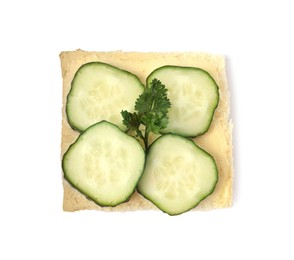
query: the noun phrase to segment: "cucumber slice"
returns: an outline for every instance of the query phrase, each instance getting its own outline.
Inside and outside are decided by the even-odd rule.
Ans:
[[[167,134],[158,138],[151,146],[146,158],[146,166],[143,174],[138,184],[137,189],[139,193],[152,202],[160,209],[170,215],[177,215],[185,212],[195,207],[205,198],[214,191],[215,186],[218,180],[218,171],[213,157],[196,145],[192,140],[173,134]]]
[[[143,171],[145,162],[145,153],[142,147],[136,139],[121,131],[117,126],[105,121],[102,121],[91,126],[83,133],[79,136],[75,143],[70,146],[63,158],[62,165],[65,179],[74,187],[96,203],[102,206],[115,206],[123,202],[127,201],[134,191],[138,181]]]
[[[144,86],[140,81],[137,76],[131,73],[105,63],[97,62],[91,62],[81,66],[76,73],[72,82],[70,91],[67,98],[66,110],[68,121],[72,128],[81,132],[90,126],[100,121],[105,120],[118,125],[124,132],[128,129],[123,125],[120,112],[123,110],[134,111],[134,105],[137,98],[144,90]]]
[[[147,84],[150,85],[152,80],[156,78],[164,84],[168,90],[168,97],[172,105],[168,112],[169,118],[169,123],[167,127],[160,132],[162,133],[173,133],[188,137],[195,137],[206,132],[210,125],[213,118],[214,112],[218,104],[219,99],[218,86],[210,74],[203,70],[198,68],[172,66],[168,65],[159,68],[153,71],[147,78]]]

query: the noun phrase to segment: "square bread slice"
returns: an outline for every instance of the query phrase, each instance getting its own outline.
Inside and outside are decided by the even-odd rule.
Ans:
[[[62,133],[61,152],[61,157],[78,136],[78,132],[72,130],[67,121],[65,110],[66,102],[66,98],[71,86],[71,82],[75,73],[82,64],[93,61],[108,63],[137,75],[144,85],[148,75],[155,69],[164,65],[169,65],[199,67],[209,72],[219,86],[220,98],[212,123],[208,131],[203,135],[195,138],[194,141],[201,147],[208,152],[215,158],[219,172],[219,180],[214,192],[198,205],[194,210],[204,210],[229,207],[232,205],[233,177],[232,134],[232,123],[230,117],[229,110],[230,106],[229,101],[229,94],[226,76],[224,56],[204,53],[186,52],[146,53],[117,51],[113,52],[89,52],[79,50],[63,52],[60,55],[63,83]],[[127,202],[114,207],[101,207],[89,200],[82,194],[72,187],[68,182],[63,179],[64,196],[63,199],[63,211],[74,211],[88,209],[92,209],[104,211],[130,211],[146,209],[157,209],[153,204],[136,192],[132,195],[131,199]]]

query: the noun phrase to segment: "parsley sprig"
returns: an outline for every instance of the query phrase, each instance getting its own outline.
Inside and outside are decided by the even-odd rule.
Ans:
[[[148,137],[151,132],[157,134],[159,133],[159,131],[167,127],[168,123],[168,109],[172,106],[167,96],[167,90],[165,86],[158,79],[153,79],[150,85],[147,85],[144,91],[137,99],[135,105],[135,112],[131,113],[125,110],[121,111],[121,114],[123,118],[123,124],[127,126],[128,129],[135,132],[137,137],[141,138],[144,142],[145,148],[147,151],[148,147]],[[146,127],[142,130],[141,125]]]

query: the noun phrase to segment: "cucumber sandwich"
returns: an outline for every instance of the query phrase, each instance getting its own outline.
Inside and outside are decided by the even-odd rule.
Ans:
[[[139,54],[128,54],[133,59],[125,59],[125,54],[117,52],[117,61],[110,55],[107,63],[107,53],[93,54],[90,59],[76,66],[71,78],[64,77],[65,86],[64,99],[64,114],[67,120],[63,123],[62,164],[64,180],[64,209],[69,211],[87,208],[91,209],[126,210],[140,208],[157,208],[170,215],[179,215],[196,207],[207,208],[224,207],[230,205],[231,197],[231,171],[227,166],[230,161],[230,141],[222,125],[227,119],[215,115],[216,108],[220,105],[223,112],[227,110],[226,105],[220,97],[223,81],[215,81],[213,75],[199,66],[189,66],[185,66],[179,61],[180,66],[175,66],[175,57],[166,60],[165,66],[154,58],[156,66]],[[142,78],[147,80],[145,86],[141,83]],[[222,186],[215,189],[218,183]],[[131,72],[121,68],[129,68]],[[209,127],[216,120],[212,128]],[[115,68],[114,64],[121,66]]]

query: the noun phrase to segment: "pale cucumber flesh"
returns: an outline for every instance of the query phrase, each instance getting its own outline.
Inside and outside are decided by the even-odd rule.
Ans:
[[[144,88],[138,77],[131,73],[105,63],[95,62],[91,62],[81,66],[76,73],[72,82],[71,88],[67,98],[66,111],[69,123],[75,129],[81,132],[88,128],[90,126],[100,121],[105,120],[117,125],[124,131],[128,129],[123,125],[120,112],[123,110],[127,110],[133,113],[135,101],[139,95],[143,92]]]
[[[146,166],[137,188],[140,193],[152,202],[163,211],[171,215],[177,215],[187,211],[195,207],[205,198],[212,193],[218,180],[218,171],[213,157],[196,145],[193,141],[177,135],[171,134],[167,134],[158,138],[151,146],[146,158]]]
[[[172,105],[168,113],[169,119],[169,123],[167,127],[160,132],[162,133],[173,133],[188,137],[194,137],[205,133],[208,129],[212,121],[215,110],[218,104],[219,98],[218,86],[212,77],[204,70],[198,68],[171,66],[163,66],[153,71],[147,78],[148,86],[155,77],[164,84],[168,90],[168,97]]]
[[[64,176],[70,184],[80,191],[93,201],[102,206],[115,206],[127,200],[134,191],[138,181],[143,171],[145,162],[145,154],[143,149],[137,140],[121,131],[118,127],[106,121],[103,121],[90,127],[83,133],[79,137],[76,142],[69,147],[63,158],[63,165]]]

